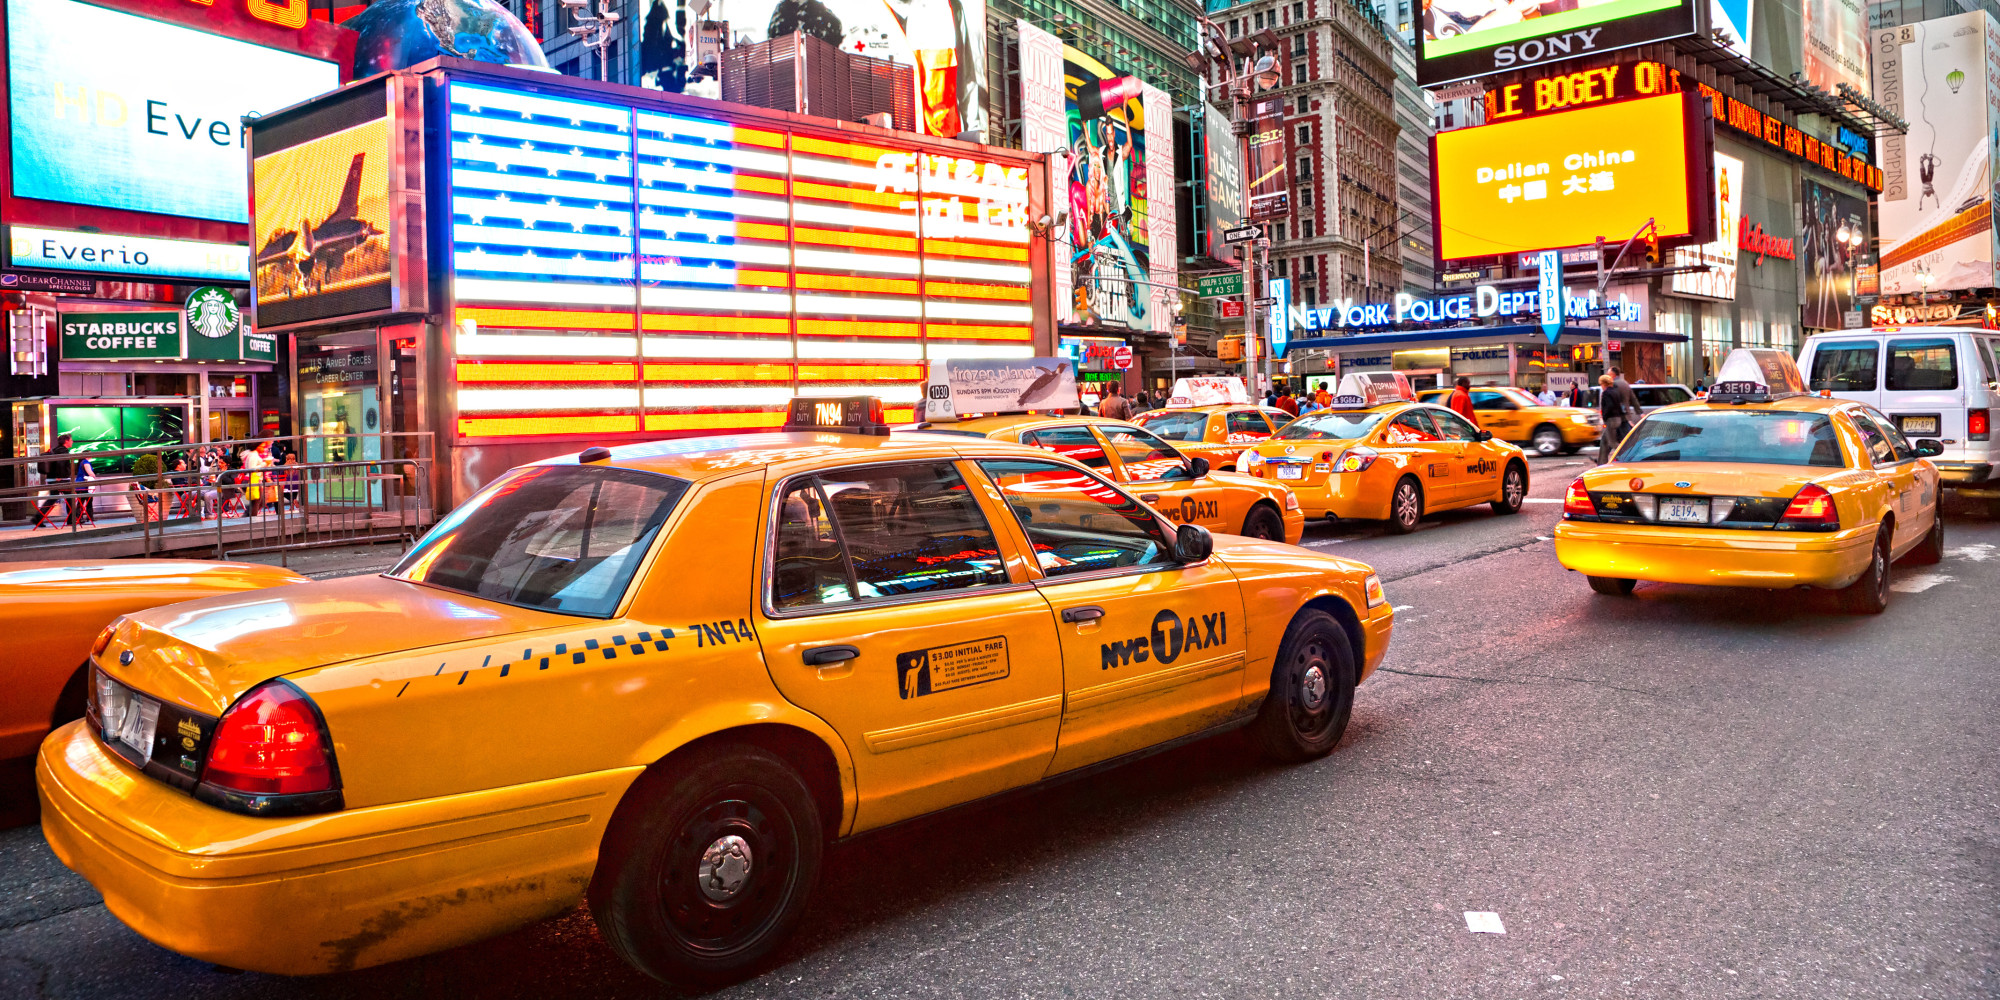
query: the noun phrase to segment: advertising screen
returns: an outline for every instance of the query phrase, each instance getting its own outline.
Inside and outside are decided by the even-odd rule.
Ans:
[[[1646,98],[1447,132],[1434,137],[1433,150],[1437,245],[1441,260],[1461,260],[1592,244],[1597,237],[1621,243],[1652,217],[1662,239],[1712,236],[1710,161],[1713,141],[1704,107],[1692,93]]]
[[[1873,34],[1877,100],[1910,123],[1907,133],[1882,132],[1882,165],[1887,179],[1877,201],[1882,252],[1880,282],[1884,295],[1993,287],[1996,283],[1996,239],[1992,129],[2000,126],[2000,86],[1987,81],[2000,81],[2000,26],[1982,11],[1878,30]]]
[[[1707,269],[1686,271],[1670,276],[1669,288],[1673,294],[1730,301],[1736,298],[1739,237],[1745,182],[1745,162],[1717,151],[1715,158],[1713,198],[1717,232],[1714,240],[1701,245],[1677,248],[1672,255],[1671,266]]]
[[[1696,4],[1709,0],[1433,0],[1425,5],[1417,38],[1419,84],[1428,86],[1587,55],[1592,55],[1694,33],[1698,24]]]
[[[915,419],[928,360],[956,357],[1031,357],[1035,355],[1028,217],[1031,159],[963,155],[864,137],[833,137],[766,124],[611,104],[456,80],[450,86],[450,234],[459,435],[487,438],[587,433],[694,433],[778,426],[793,395],[874,395],[885,399],[892,423]]]
[[[255,207],[252,237],[257,326],[270,327],[324,318],[381,312],[392,308],[394,267],[391,185],[394,128],[383,89],[364,86],[322,112],[254,128],[252,172]]]
[[[69,405],[54,408],[55,433],[73,435],[72,452],[83,454],[176,444],[185,442],[186,407],[180,406],[121,406]],[[93,469],[98,476],[129,474],[137,455],[92,460]]]
[[[1205,229],[1203,236],[1207,254],[1220,261],[1231,263],[1238,261],[1236,246],[1225,241],[1222,234],[1242,225],[1243,185],[1241,147],[1228,116],[1211,106],[1206,108],[1202,130],[1204,183]]]
[[[243,282],[250,278],[249,253],[245,246],[210,242],[77,232],[16,225],[8,227],[8,265],[14,267],[88,272],[108,275],[210,281]]]
[[[667,0],[641,0],[632,22],[640,59],[641,84],[650,88],[721,99],[721,52],[725,46],[748,45],[799,31],[847,52],[912,66],[919,133],[953,138],[970,131],[977,142],[987,132],[985,92],[986,0],[825,0],[806,4],[789,0],[731,0],[729,4]]]
[[[1813,328],[1836,329],[1860,325],[1856,302],[1858,271],[1866,262],[1865,242],[1860,249],[1841,239],[1841,233],[1865,232],[1869,207],[1865,200],[1806,179],[1802,180],[1801,223],[1798,252],[1804,269],[1803,325]]]
[[[1859,0],[1802,0],[1803,49],[1802,58],[1806,83],[1838,95],[1838,85],[1845,83],[1866,96],[1871,90],[1868,56],[1865,49],[1866,6]]]
[[[327,92],[340,84],[334,63],[70,0],[6,0],[13,195],[20,197],[239,223],[248,221],[242,117],[273,111]]]

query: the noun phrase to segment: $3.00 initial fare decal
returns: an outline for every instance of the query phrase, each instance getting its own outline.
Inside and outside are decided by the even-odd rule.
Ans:
[[[1005,637],[996,636],[972,641],[896,654],[896,663],[900,697],[904,700],[1006,678],[1010,671]]]
[[[1101,668],[1106,670],[1132,663],[1145,663],[1149,657],[1163,665],[1171,664],[1186,650],[1197,650],[1227,642],[1226,611],[1183,618],[1172,610],[1162,610],[1156,614],[1149,636],[1101,644]]]

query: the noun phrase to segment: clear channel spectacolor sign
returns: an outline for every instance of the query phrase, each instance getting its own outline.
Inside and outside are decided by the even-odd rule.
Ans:
[[[179,310],[64,314],[60,322],[60,352],[63,360],[175,360],[183,358],[183,317]]]

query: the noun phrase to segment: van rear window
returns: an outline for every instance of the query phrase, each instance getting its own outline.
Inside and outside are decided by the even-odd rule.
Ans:
[[[1893,391],[1952,390],[1959,386],[1953,342],[1948,338],[1915,340],[1892,340],[1888,342],[1889,362],[1886,388]]]
[[[1871,392],[1877,389],[1879,345],[1871,341],[1820,343],[1813,354],[1808,386],[1813,391],[1828,390],[1839,392]]]

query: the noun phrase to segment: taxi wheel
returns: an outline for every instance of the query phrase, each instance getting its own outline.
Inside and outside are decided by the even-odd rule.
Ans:
[[[1587,580],[1592,590],[1599,594],[1611,596],[1628,596],[1633,592],[1637,581],[1633,579],[1612,578],[1596,576],[1588,576]]]
[[[1282,516],[1268,506],[1260,505],[1252,508],[1245,522],[1242,533],[1246,537],[1265,540],[1284,541],[1285,531]]]
[[[1556,455],[1564,449],[1565,445],[1561,432],[1554,426],[1545,424],[1535,429],[1531,438],[1531,448],[1537,455],[1548,457]]]
[[[1935,565],[1942,561],[1944,553],[1944,528],[1942,514],[1939,510],[1934,515],[1933,526],[1920,543],[1906,554],[1905,560],[1912,565]]]
[[[1396,534],[1405,534],[1415,530],[1421,518],[1423,506],[1421,491],[1414,478],[1405,477],[1397,483],[1391,499],[1390,507],[1389,532]]]
[[[1298,762],[1318,758],[1332,751],[1349,724],[1356,681],[1354,654],[1347,633],[1329,613],[1308,609],[1294,618],[1281,645],[1272,676],[1270,690],[1252,727],[1252,737],[1267,755],[1284,762]]]
[[[1845,611],[1858,614],[1876,614],[1885,610],[1889,596],[1890,552],[1887,533],[1878,528],[1878,539],[1872,551],[1868,568],[1857,581],[1838,592]]]
[[[1525,469],[1518,465],[1510,463],[1503,473],[1499,497],[1490,503],[1495,514],[1509,515],[1518,513],[1523,505],[1527,488],[1527,479]]]
[[[751,973],[785,938],[803,908],[818,871],[824,839],[820,816],[807,785],[785,761],[764,748],[738,744],[703,747],[640,776],[612,819],[589,894],[592,912],[611,947],[631,965],[668,984],[709,986],[735,981]]]

